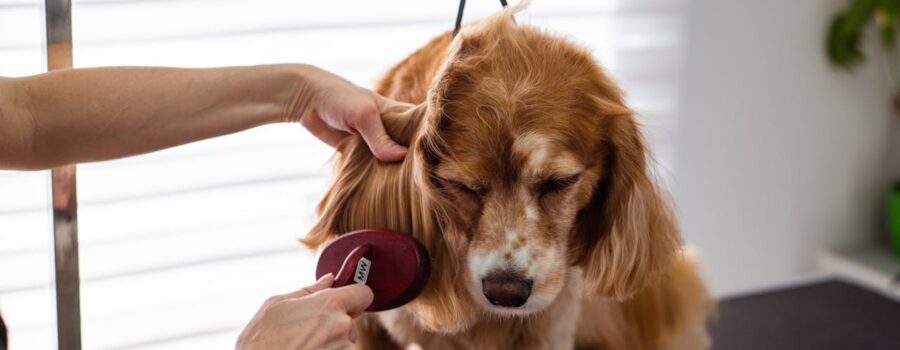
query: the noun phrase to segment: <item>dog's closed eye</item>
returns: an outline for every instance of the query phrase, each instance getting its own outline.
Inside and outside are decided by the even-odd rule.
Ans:
[[[542,180],[537,186],[537,195],[542,199],[546,196],[559,192],[569,187],[577,182],[580,178],[581,174],[576,174],[564,177],[553,177]]]
[[[442,178],[438,180],[443,183],[445,187],[451,188],[463,193],[474,197],[479,198],[487,194],[487,188],[483,186],[477,185],[469,185],[461,181],[449,179],[444,179]]]

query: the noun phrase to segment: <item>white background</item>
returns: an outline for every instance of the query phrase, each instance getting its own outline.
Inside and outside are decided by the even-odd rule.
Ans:
[[[808,279],[816,274],[816,255],[827,248],[860,246],[883,240],[883,208],[889,179],[900,180],[900,122],[890,111],[888,70],[876,47],[877,37],[870,34],[867,47],[870,59],[853,74],[835,71],[826,61],[823,44],[830,15],[848,2],[841,0],[782,0],[736,1],[698,0],[690,2],[687,25],[688,37],[679,141],[677,145],[676,196],[685,237],[701,250],[714,292],[718,294],[739,294]]]

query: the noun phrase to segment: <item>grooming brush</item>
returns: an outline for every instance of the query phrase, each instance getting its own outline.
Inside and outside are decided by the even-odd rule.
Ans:
[[[423,245],[409,235],[382,229],[363,229],[342,235],[325,247],[319,258],[316,271],[317,279],[329,273],[335,274],[334,288],[340,287],[355,283],[365,284],[372,289],[375,301],[365,310],[370,313],[396,308],[410,302],[424,289],[430,274],[430,258]]]

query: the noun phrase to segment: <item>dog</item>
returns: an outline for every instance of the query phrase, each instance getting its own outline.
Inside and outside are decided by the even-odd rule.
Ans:
[[[460,32],[455,38],[450,32],[436,38],[390,70],[374,89],[380,94],[408,104],[385,106],[382,119],[390,136],[410,149],[404,161],[393,164],[378,162],[360,137],[350,137],[339,145],[334,160],[336,178],[319,206],[320,218],[302,242],[316,250],[341,234],[363,228],[382,228],[409,233],[425,245],[432,258],[432,274],[424,291],[409,304],[393,310],[365,315],[355,320],[356,346],[363,349],[419,348],[430,349],[702,349],[710,346],[705,324],[714,307],[695,264],[685,253],[670,201],[656,184],[649,153],[633,111],[626,107],[622,92],[593,60],[589,53],[567,41],[514,21],[514,9],[507,9]]]

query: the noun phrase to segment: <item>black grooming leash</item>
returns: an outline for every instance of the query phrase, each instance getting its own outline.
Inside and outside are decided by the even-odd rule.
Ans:
[[[454,36],[458,33],[460,29],[464,11],[466,0],[460,0],[460,2],[457,15],[454,29],[453,34]],[[500,0],[502,7],[506,7],[508,4],[506,0]]]

